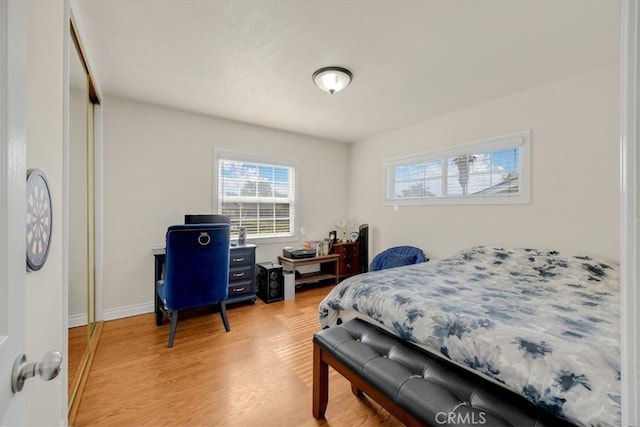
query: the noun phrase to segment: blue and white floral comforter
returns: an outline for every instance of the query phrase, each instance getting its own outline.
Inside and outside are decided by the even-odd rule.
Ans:
[[[331,327],[356,316],[377,323],[404,339],[441,355],[461,365],[478,371],[554,414],[579,425],[592,426],[620,426],[620,419],[619,264],[592,257],[529,249],[502,249],[475,247],[446,259],[353,276],[337,285],[319,305],[320,326]]]

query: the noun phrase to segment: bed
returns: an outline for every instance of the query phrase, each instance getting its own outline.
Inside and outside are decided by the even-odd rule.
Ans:
[[[536,249],[508,249],[479,246],[465,250],[445,259],[362,274],[348,278],[331,290],[318,307],[321,328],[332,327],[357,317],[383,328],[401,338],[470,370],[518,394],[557,417],[578,425],[589,426],[620,425],[620,362],[619,263],[604,258]]]

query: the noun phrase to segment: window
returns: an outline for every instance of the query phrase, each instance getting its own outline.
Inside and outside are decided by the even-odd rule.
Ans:
[[[531,133],[529,130],[487,139],[440,150],[435,150],[384,160],[384,205],[417,204],[458,204],[529,203],[529,152]]]
[[[215,159],[214,188],[214,212],[230,216],[232,226],[247,227],[247,239],[269,239],[266,241],[286,241],[295,239],[296,222],[296,180],[297,160],[284,159],[231,151],[216,150],[214,155]]]

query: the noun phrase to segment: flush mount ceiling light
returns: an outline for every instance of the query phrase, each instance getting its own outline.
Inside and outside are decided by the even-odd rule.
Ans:
[[[324,67],[314,72],[313,79],[316,85],[322,90],[333,94],[342,90],[349,84],[352,78],[352,74],[349,70],[339,67],[331,66],[329,67]]]

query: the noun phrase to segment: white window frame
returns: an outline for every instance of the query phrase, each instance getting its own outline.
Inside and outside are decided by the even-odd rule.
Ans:
[[[272,236],[263,236],[247,235],[247,241],[257,243],[271,243],[297,241],[298,219],[297,195],[298,191],[298,163],[297,159],[284,158],[230,150],[218,149],[214,149],[213,198],[213,212],[218,213],[222,211],[219,201],[219,168],[221,160],[226,160],[265,165],[284,167],[293,169],[293,175],[289,184],[289,200],[293,199],[290,203],[290,221],[290,228],[289,233]]]
[[[387,159],[383,161],[382,197],[384,206],[413,205],[465,205],[488,204],[526,204],[530,202],[530,191],[531,175],[530,158],[531,130],[524,130],[517,132],[475,141],[450,147],[426,151]],[[394,188],[394,170],[400,167],[440,160],[443,162],[443,187],[446,186],[447,174],[447,159],[453,157],[510,148],[519,146],[519,189],[518,193],[496,194],[478,194],[456,195],[428,196],[417,198],[393,198],[390,194]]]

